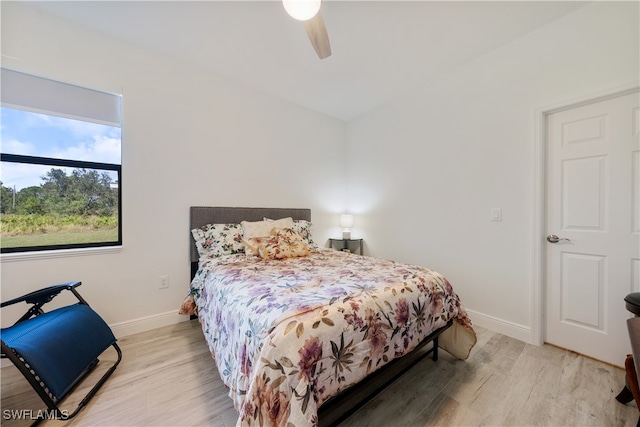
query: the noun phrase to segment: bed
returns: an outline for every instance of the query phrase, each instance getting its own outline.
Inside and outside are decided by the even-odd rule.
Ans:
[[[419,360],[429,355],[437,361],[439,347],[461,359],[466,359],[476,339],[470,320],[451,284],[441,275],[425,268],[317,247],[310,234],[311,214],[309,209],[205,207],[191,207],[190,212],[191,245],[190,256],[192,279],[190,293],[180,310],[181,314],[197,315],[217,367],[239,414],[238,425],[267,425],[290,426],[333,425],[342,420]]]

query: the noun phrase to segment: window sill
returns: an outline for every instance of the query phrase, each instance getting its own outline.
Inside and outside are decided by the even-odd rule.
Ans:
[[[97,255],[119,253],[122,251],[122,246],[110,246],[106,247],[88,248],[55,250],[47,251],[28,252],[16,253],[6,253],[0,255],[0,263],[11,262],[16,262],[34,260],[45,259],[66,258],[78,256]]]

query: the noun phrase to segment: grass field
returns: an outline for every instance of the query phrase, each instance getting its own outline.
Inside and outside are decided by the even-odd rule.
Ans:
[[[5,248],[78,244],[108,242],[118,241],[118,216],[90,216],[68,215],[34,214],[23,215],[17,214],[1,214],[0,219],[0,247]]]
[[[83,243],[103,242],[110,241],[117,241],[118,237],[118,228],[104,229],[84,231],[63,232],[42,234],[30,234],[2,237],[0,240],[0,246],[4,248],[55,245],[61,245]]]

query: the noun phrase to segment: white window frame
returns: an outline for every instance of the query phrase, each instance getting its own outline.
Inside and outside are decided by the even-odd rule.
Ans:
[[[0,67],[0,104],[4,107],[95,123],[121,128],[122,108],[122,96],[32,75]],[[44,257],[48,258],[64,254],[73,255],[81,255],[95,253],[101,251],[112,252],[122,247],[122,181],[121,164],[100,163],[73,159],[54,159],[41,157],[1,153],[2,162],[11,162],[114,171],[118,174],[118,241],[8,248],[2,248],[2,260],[19,260],[27,258]]]

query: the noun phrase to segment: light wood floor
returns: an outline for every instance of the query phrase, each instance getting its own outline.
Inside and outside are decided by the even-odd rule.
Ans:
[[[362,426],[635,426],[639,416],[635,405],[622,405],[614,399],[624,383],[624,372],[620,369],[550,346],[538,347],[477,327],[478,343],[467,361],[456,360],[443,351],[438,363],[426,358],[343,423],[343,427]],[[198,321],[190,321],[119,339],[124,359],[112,377],[81,413],[69,422],[50,421],[40,424],[46,426],[234,426],[237,416],[209,354]],[[42,409],[41,401],[14,367],[1,368],[2,426],[30,425],[30,421],[7,419],[10,410]],[[89,387],[81,385],[63,404],[63,408],[73,408]],[[101,363],[92,375],[96,376],[116,358],[114,352],[101,356]]]

